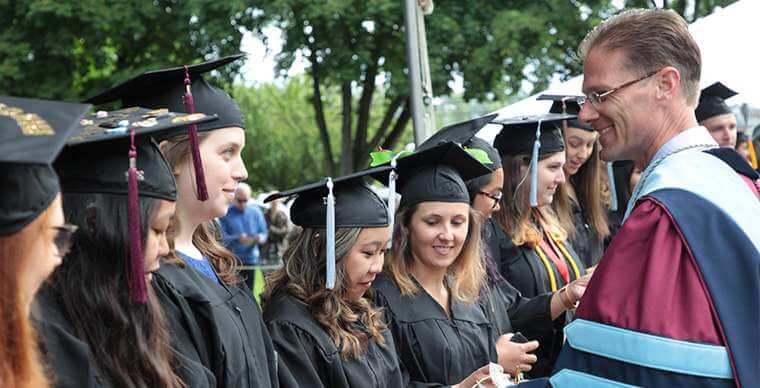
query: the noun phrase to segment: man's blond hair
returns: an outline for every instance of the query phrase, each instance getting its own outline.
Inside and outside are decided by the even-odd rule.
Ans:
[[[623,12],[603,22],[590,31],[581,43],[579,49],[579,56],[584,62],[589,53],[596,48],[608,51],[623,50],[626,59],[625,68],[641,76],[668,66],[678,69],[681,76],[681,90],[688,104],[696,106],[699,94],[699,82],[701,74],[701,55],[698,45],[689,32],[687,22],[674,11],[658,9],[651,10],[636,9]]]

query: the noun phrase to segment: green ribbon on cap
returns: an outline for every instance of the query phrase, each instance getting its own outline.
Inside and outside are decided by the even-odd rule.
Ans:
[[[414,152],[403,150],[399,152],[395,152],[391,150],[374,151],[370,153],[371,159],[370,167],[374,167],[389,164],[396,155],[399,155],[398,159],[400,159],[408,156],[414,154]],[[464,147],[464,150],[479,162],[485,165],[492,164],[492,162],[485,151],[477,148],[470,148]]]

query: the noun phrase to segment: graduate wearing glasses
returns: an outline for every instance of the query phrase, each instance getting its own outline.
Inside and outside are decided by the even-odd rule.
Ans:
[[[76,226],[66,223],[61,205],[60,185],[58,177],[51,165],[69,137],[76,132],[77,122],[89,109],[90,105],[0,96],[0,185],[4,190],[0,205],[0,328],[0,386],[17,388],[33,388],[50,386],[39,356],[35,331],[30,324],[29,316],[32,303],[37,290],[62,260],[69,250],[71,234],[76,230]]]

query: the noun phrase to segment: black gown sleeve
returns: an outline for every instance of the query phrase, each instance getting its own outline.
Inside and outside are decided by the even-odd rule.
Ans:
[[[105,387],[109,386],[98,378],[95,371],[90,362],[92,356],[88,346],[55,323],[34,320],[34,325],[37,329],[43,361],[52,387],[59,388],[84,388]]]
[[[429,388],[448,387],[448,385],[416,381],[412,379],[396,345],[397,340],[394,336],[396,331],[390,327],[395,324],[392,311],[387,301],[380,291],[373,290],[373,304],[377,307],[383,308],[384,318],[392,334],[389,338],[393,341],[386,346],[391,346],[394,352],[397,356],[398,361],[405,387],[412,388]]]
[[[169,282],[158,274],[154,274],[153,288],[158,299],[162,306],[165,318],[171,338],[171,346],[176,359],[175,373],[190,387],[215,387],[217,383],[215,375],[206,365],[210,365],[207,348],[197,322],[188,303]]]
[[[547,329],[552,327],[551,310],[551,303],[552,293],[546,293],[530,298],[523,297],[519,291],[506,281],[494,285],[498,293],[504,300],[506,304],[509,317],[515,331],[522,331],[529,327],[533,328],[537,327]]]
[[[322,373],[329,368],[315,341],[310,335],[299,328],[286,322],[277,321],[268,323],[269,332],[278,355],[281,367],[279,375],[280,387],[286,388],[293,387],[330,387],[335,386],[328,380],[329,376]]]

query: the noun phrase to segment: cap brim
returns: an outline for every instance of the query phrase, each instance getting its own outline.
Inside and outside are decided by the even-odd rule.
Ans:
[[[446,142],[452,141],[459,144],[465,144],[477,134],[483,127],[491,122],[499,114],[492,114],[485,116],[462,122],[453,124],[442,128],[418,146],[417,150],[421,151]]]
[[[169,83],[183,82],[185,75],[185,70],[184,66],[177,67],[146,72],[86,100],[86,102],[98,105],[131,97],[135,95],[144,95],[146,89],[158,89],[162,85]],[[245,56],[246,55],[242,53],[228,56],[218,59],[194,65],[188,65],[188,70],[192,79],[221,67]]]
[[[411,155],[397,159],[397,170],[399,173],[399,186],[402,186],[405,178],[405,172],[410,171],[421,166],[441,164],[450,166],[456,170],[464,181],[477,177],[491,173],[492,171],[468,153],[460,146],[453,142],[447,142],[424,150],[416,151]],[[388,174],[374,173],[373,177],[387,186],[389,179]]]
[[[291,197],[300,194],[310,192],[321,188],[326,194],[327,190],[326,186],[327,178],[322,179],[322,180],[288,190],[272,194],[265,198],[263,202],[267,203],[277,199]],[[333,184],[338,184],[357,179],[367,177],[371,177],[375,178],[383,173],[391,170],[390,166],[380,166],[338,177],[332,178]]]

